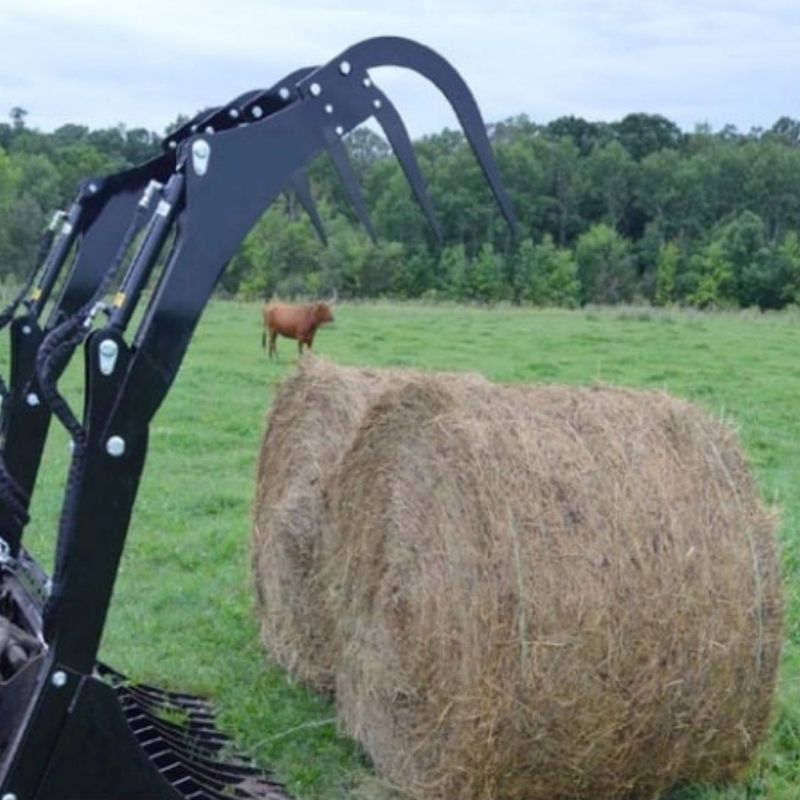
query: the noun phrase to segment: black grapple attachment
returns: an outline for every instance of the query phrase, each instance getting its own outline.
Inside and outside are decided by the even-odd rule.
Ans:
[[[149,425],[174,380],[199,317],[225,267],[261,214],[319,153],[337,151],[346,133],[373,116],[383,127],[426,214],[436,223],[408,137],[396,111],[370,80],[368,69],[385,65],[411,68],[433,82],[452,104],[506,219],[514,226],[513,212],[502,186],[478,108],[462,79],[441,57],[421,45],[400,38],[380,38],[358,44],[324,66],[306,71],[272,90],[247,96],[198,118],[166,148],[156,209],[136,215],[143,186],[118,196],[126,198],[110,245],[91,260],[97,273],[91,288],[66,303],[62,300],[73,283],[66,279],[56,318],[37,334],[41,343],[34,351],[36,369],[27,386],[69,428],[74,447],[57,539],[54,575],[48,580],[20,546],[21,521],[15,536],[0,556],[0,642],[7,641],[0,668],[0,800],[210,800],[214,798],[278,798],[285,792],[245,759],[230,754],[230,742],[214,727],[212,710],[202,699],[132,683],[96,659],[147,449]],[[84,409],[80,421],[59,395],[56,384],[69,351],[85,339]],[[135,331],[127,330],[162,252],[166,259]],[[29,308],[35,322],[46,300],[45,286]],[[72,273],[83,256],[92,228],[86,227]],[[104,299],[124,269],[111,303]]]

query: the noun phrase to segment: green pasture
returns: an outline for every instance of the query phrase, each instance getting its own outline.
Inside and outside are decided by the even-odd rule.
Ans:
[[[280,339],[278,363],[269,363],[261,349],[259,305],[216,301],[208,308],[171,394],[152,425],[149,456],[102,648],[102,657],[136,679],[210,695],[220,706],[222,723],[263,765],[271,765],[293,793],[302,798],[386,797],[389,791],[372,777],[368,764],[353,744],[337,736],[331,704],[288,682],[281,672],[267,666],[258,642],[249,573],[250,514],[256,461],[265,419],[277,383],[296,363],[296,346]],[[338,306],[336,324],[318,334],[316,351],[334,361],[354,365],[415,367],[479,372],[496,381],[586,384],[594,382],[667,389],[735,422],[765,494],[780,510],[788,606],[785,655],[772,735],[747,784],[736,788],[684,788],[672,800],[790,799],[800,797],[800,553],[797,534],[800,515],[800,315],[711,314],[633,309],[567,311],[371,303]],[[67,436],[60,430],[52,431],[27,540],[36,554],[49,561],[67,462]],[[65,380],[74,398],[80,371],[73,367]]]

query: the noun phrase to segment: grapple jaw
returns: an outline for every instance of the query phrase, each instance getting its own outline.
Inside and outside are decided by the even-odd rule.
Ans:
[[[372,104],[374,117],[382,124],[380,112],[385,97],[374,85],[368,75],[370,69],[388,66],[407,68],[425,77],[439,89],[453,108],[468,141],[497,201],[503,215],[512,229],[517,230],[516,215],[502,183],[491,149],[484,122],[473,96],[465,82],[452,66],[433,50],[412,40],[399,37],[377,37],[361,42],[346,50],[338,57],[298,82],[298,90],[304,96],[321,98],[331,91],[338,94],[342,87],[358,81]],[[350,96],[355,97],[358,90],[353,90]]]
[[[36,354],[36,381],[48,406],[69,430],[74,447],[60,524],[52,580],[25,560],[24,552],[0,554],[0,612],[5,618],[6,660],[0,659],[0,799],[5,800],[241,800],[284,797],[283,789],[244,758],[230,754],[229,740],[215,729],[211,708],[199,698],[136,685],[96,660],[147,450],[149,425],[175,377],[201,313],[225,267],[260,216],[321,152],[343,153],[342,136],[372,117],[383,126],[416,196],[429,218],[436,222],[407,133],[394,108],[368,77],[368,69],[389,64],[411,68],[433,81],[452,104],[506,219],[514,227],[514,216],[498,176],[483,123],[471,94],[455,71],[433,51],[404,39],[375,39],[352,48],[333,61],[261,93],[249,93],[234,101],[238,116],[230,115],[231,103],[194,121],[198,132],[170,149],[175,169],[163,183],[158,206],[139,238],[134,220],[121,238],[118,255],[92,298],[47,334]],[[61,348],[88,336],[85,345],[85,390],[83,418],[79,422],[57,391]],[[108,291],[108,282],[136,237],[139,241],[102,326],[93,330],[94,310]],[[162,254],[164,263],[143,314],[134,314]],[[199,132],[208,119],[220,126],[211,133]],[[136,330],[125,338],[134,319]]]

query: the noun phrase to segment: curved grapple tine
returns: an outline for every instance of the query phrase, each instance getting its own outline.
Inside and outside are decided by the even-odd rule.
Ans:
[[[379,37],[364,41],[344,51],[340,56],[298,82],[298,88],[304,95],[308,94],[312,84],[324,86],[333,82],[351,79],[351,74],[360,75],[372,68],[392,66],[410,69],[429,79],[442,93],[453,108],[502,212],[512,230],[516,232],[517,224],[516,216],[501,182],[483,120],[473,95],[457,71],[444,59],[431,49],[411,40],[399,37]]]
[[[342,140],[334,134],[326,137],[326,145],[327,151],[341,179],[344,188],[352,204],[361,223],[374,243],[376,242],[376,236],[361,189],[358,178],[350,162],[348,153]]]
[[[421,208],[435,233],[437,240],[441,243],[443,239],[443,233],[424,181],[407,129],[395,107],[387,97],[375,87],[380,101],[380,106],[376,108],[374,116],[384,132]]]
[[[305,170],[300,170],[292,176],[291,182],[298,200],[309,217],[318,237],[323,245],[327,246],[328,242],[326,232],[322,221],[312,196],[308,177]]]

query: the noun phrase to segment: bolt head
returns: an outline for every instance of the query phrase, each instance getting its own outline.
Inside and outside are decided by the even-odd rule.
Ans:
[[[205,175],[208,170],[211,152],[211,148],[207,141],[199,139],[192,143],[192,163],[195,173],[201,177]]]
[[[369,77],[365,77],[362,82],[364,87],[366,88],[370,88],[372,86],[372,82],[370,78]]]
[[[31,407],[35,407],[40,405],[40,399],[38,395],[34,392],[29,392],[26,397],[26,401],[27,405]]]
[[[380,109],[382,105],[381,99],[377,98],[373,100],[373,105],[375,109]]]
[[[312,96],[317,97],[321,94],[322,88],[319,83],[314,82],[309,86],[309,91]]]
[[[206,125],[205,132],[207,134],[212,134],[214,133],[214,129],[213,126],[209,126],[211,125],[207,126]]]
[[[22,329],[22,333],[25,335],[29,335],[30,334],[32,330],[31,326],[27,325],[23,325]]]
[[[334,108],[332,104],[326,104],[325,107],[325,112],[328,114],[332,114],[334,110]]]
[[[233,108],[229,110],[228,114],[231,119],[237,119],[239,116],[239,112],[237,109]]]
[[[13,793],[7,793],[2,796],[1,800],[18,800],[17,795]]]
[[[280,88],[278,93],[280,98],[285,101],[289,99],[291,95],[290,90],[285,86]]]
[[[342,136],[344,134],[344,130],[342,126],[336,126],[335,131],[338,136]]]
[[[126,445],[124,439],[119,436],[111,436],[106,443],[106,452],[113,457],[119,457],[124,454]]]
[[[346,60],[341,62],[339,66],[339,70],[342,75],[349,75],[351,71],[351,64]]]
[[[66,685],[67,681],[67,674],[62,670],[57,670],[52,674],[51,678],[51,682],[54,687],[58,688],[62,688]]]
[[[94,183],[90,183],[88,187],[88,191],[93,194],[97,192],[98,188],[96,184]]]
[[[256,105],[251,110],[251,114],[254,118],[258,119],[263,116],[263,110],[260,106]]]

